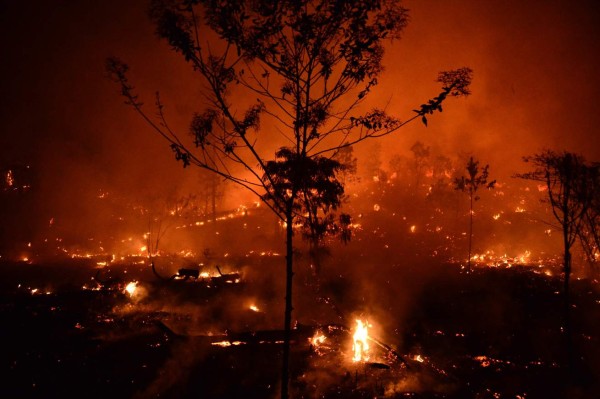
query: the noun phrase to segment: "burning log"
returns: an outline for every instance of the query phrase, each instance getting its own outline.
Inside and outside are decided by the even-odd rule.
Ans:
[[[236,272],[228,273],[223,273],[218,265],[215,266],[219,274],[218,276],[211,276],[206,272],[200,272],[200,269],[194,268],[181,268],[174,274],[169,277],[166,277],[162,275],[157,271],[155,262],[152,259],[151,264],[153,273],[159,280],[164,282],[179,281],[187,281],[191,280],[196,281],[200,279],[209,281],[213,285],[217,286],[221,284],[232,284],[239,283],[242,277],[240,273]]]
[[[197,280],[200,276],[200,269],[184,268],[180,268],[177,273],[174,274],[168,278],[163,276],[156,270],[156,266],[154,261],[152,259],[151,264],[153,273],[159,280],[164,281],[183,280],[185,281],[191,278]]]
[[[210,281],[216,284],[222,283],[226,283],[230,284],[233,283],[237,283],[241,281],[241,276],[240,274],[236,272],[232,273],[223,273],[220,268],[219,265],[215,266],[220,276],[212,277]]]
[[[180,268],[177,273],[172,276],[171,276],[170,280],[177,279],[187,280],[190,278],[192,278],[196,280],[199,278],[200,272],[198,269]]]

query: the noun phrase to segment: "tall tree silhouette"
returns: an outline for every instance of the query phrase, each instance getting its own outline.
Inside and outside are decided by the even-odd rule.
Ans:
[[[193,165],[209,170],[245,188],[260,198],[286,226],[286,282],[281,397],[288,398],[289,360],[292,308],[293,248],[294,225],[315,222],[325,211],[339,207],[343,188],[337,179],[340,163],[331,158],[338,149],[369,139],[388,135],[415,119],[427,123],[427,116],[442,110],[442,103],[450,96],[468,95],[472,70],[465,68],[440,73],[438,78],[443,88],[438,95],[415,109],[413,115],[403,122],[380,110],[360,111],[359,106],[377,84],[381,73],[385,41],[399,38],[408,20],[408,11],[396,0],[303,1],[154,0],[150,12],[157,34],[188,62],[203,80],[203,94],[208,105],[192,118],[189,138],[175,131],[167,121],[160,96],[156,98],[157,116],[147,113],[128,79],[128,66],[114,57],[106,61],[111,78],[118,82],[126,100],[170,146],[176,157],[185,167]],[[274,155],[271,149],[273,144],[278,148]]]
[[[565,335],[567,342],[567,353],[569,366],[572,361],[569,285],[572,268],[572,248],[581,232],[585,222],[585,216],[595,200],[594,196],[597,192],[594,185],[597,180],[598,166],[592,167],[586,163],[585,159],[580,155],[564,151],[560,153],[550,150],[546,150],[541,153],[526,157],[523,160],[530,163],[534,166],[534,170],[528,173],[516,175],[518,177],[545,183],[547,190],[547,196],[545,200],[549,203],[554,217],[559,224],[563,240],[564,304],[564,315]]]
[[[595,267],[600,260],[600,163],[597,162],[586,165],[586,173],[585,177],[587,194],[585,194],[583,200],[589,199],[589,203],[584,213],[583,222],[580,226],[577,233],[580,242],[585,254],[586,258],[591,266]]]
[[[496,180],[488,181],[488,174],[489,165],[486,165],[480,170],[478,161],[471,156],[466,165],[467,175],[456,178],[454,182],[455,189],[467,193],[470,201],[469,216],[468,250],[467,272],[470,273],[471,269],[472,239],[473,233],[473,203],[481,198],[476,194],[479,188],[483,187],[489,189],[495,188],[494,187]]]

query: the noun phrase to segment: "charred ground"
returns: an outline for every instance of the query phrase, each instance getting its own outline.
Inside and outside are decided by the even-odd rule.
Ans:
[[[467,276],[459,262],[448,261],[454,252],[459,259],[464,237],[436,230],[437,219],[428,226],[435,209],[409,221],[383,197],[377,197],[378,210],[363,209],[353,242],[348,247],[332,242],[322,270],[316,275],[305,253],[298,247],[292,367],[292,391],[295,397],[359,398],[376,396],[438,398],[594,398],[600,391],[598,380],[600,295],[597,279],[582,276],[573,282],[573,329],[576,363],[570,375],[566,370],[562,329],[560,265],[553,258],[537,259],[536,255],[503,257],[490,254]],[[248,241],[262,248],[255,250],[243,243],[219,247],[196,257],[177,254],[155,258],[157,271],[174,279],[164,282],[154,275],[147,258],[139,254],[115,259],[105,255],[37,257],[15,261],[3,260],[0,268],[3,326],[0,338],[3,355],[3,397],[107,397],[163,397],[260,398],[277,396],[281,347],[282,261],[277,246],[267,249],[278,227],[257,212],[223,219],[219,230],[223,236],[241,228],[260,230],[259,239]],[[368,319],[373,326],[370,333],[378,342],[370,362],[351,362],[351,330],[358,317]],[[199,278],[179,279],[176,272],[183,267],[198,268]],[[319,333],[327,337],[324,345],[313,344],[312,338]],[[132,280],[138,284],[133,296],[124,289]],[[237,273],[239,281],[226,278]],[[479,240],[494,238],[480,234]]]

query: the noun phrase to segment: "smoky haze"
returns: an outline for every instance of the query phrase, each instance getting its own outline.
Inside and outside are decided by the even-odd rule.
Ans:
[[[390,136],[355,147],[359,180],[347,183],[348,202],[344,206],[357,228],[348,246],[332,240],[323,256],[320,275],[315,269],[304,242],[295,239],[298,251],[295,261],[294,317],[301,324],[339,323],[350,327],[356,318],[370,318],[373,336],[413,353],[420,353],[410,338],[439,330],[433,321],[451,308],[443,294],[462,292],[466,284],[487,289],[475,299],[462,299],[472,308],[473,332],[487,329],[493,338],[513,336],[513,320],[522,321],[525,330],[531,322],[518,294],[511,298],[512,281],[499,284],[492,272],[465,280],[456,266],[467,257],[468,198],[449,187],[439,198],[427,191],[436,181],[423,169],[419,185],[412,146],[418,141],[430,149],[430,161],[441,155],[452,163],[445,182],[461,173],[470,154],[490,166],[490,178],[499,180],[495,190],[482,192],[475,209],[473,253],[493,252],[492,257],[531,254],[525,261],[508,262],[534,264],[539,257],[549,261],[536,272],[556,277],[561,272],[551,258],[560,250],[560,238],[542,221],[553,220],[538,200],[543,194],[537,187],[510,177],[527,169],[521,157],[546,148],[582,153],[588,160],[600,161],[600,117],[596,100],[600,86],[600,10],[595,1],[538,0],[428,1],[406,0],[412,18],[401,39],[388,46],[384,61],[386,68],[364,107],[380,107],[403,120],[414,116],[413,109],[440,93],[437,72],[467,66],[475,71],[471,97],[446,100],[443,113],[432,115],[427,128],[417,120]],[[138,307],[124,306],[113,312],[166,312],[173,316],[167,326],[177,333],[201,336],[226,332],[281,328],[284,285],[282,270],[284,249],[283,230],[266,207],[255,207],[256,199],[240,189],[222,185],[216,203],[218,222],[208,223],[212,204],[206,199],[208,176],[193,168],[183,169],[165,143],[121,98],[118,86],[105,76],[106,57],[117,56],[131,66],[129,76],[149,114],[153,114],[154,92],[159,89],[171,126],[185,134],[192,113],[204,109],[201,83],[181,57],[157,39],[146,12],[150,0],[0,1],[0,171],[15,170],[15,184],[32,186],[25,193],[0,193],[0,257],[24,259],[32,245],[49,240],[69,254],[100,253],[103,257],[84,259],[89,267],[78,271],[69,268],[46,279],[81,287],[100,269],[107,279],[115,275],[144,282],[157,281],[146,261],[144,231],[169,228],[159,246],[165,253],[192,250],[196,257],[162,257],[155,261],[158,273],[168,278],[185,266],[219,277],[214,265],[219,264],[224,273],[240,272],[243,282],[206,300],[198,300],[196,283],[169,296],[155,290]],[[191,378],[187,371],[203,359],[216,371],[205,349],[188,341],[176,345],[154,382],[138,393],[140,398],[160,393]],[[169,219],[173,199],[195,194],[204,217]],[[105,257],[111,253],[138,255],[120,266]],[[327,386],[333,382],[316,372],[305,378]],[[529,346],[553,346],[542,338],[532,337]],[[165,225],[148,225],[153,214]],[[470,313],[455,307],[452,318]],[[471,331],[448,330],[449,337]],[[394,172],[392,164],[400,159],[401,169]],[[454,345],[444,345],[444,352],[453,353]],[[558,277],[549,283],[560,289]],[[254,98],[241,98],[248,105]]]
[[[191,113],[203,108],[199,83],[185,63],[156,38],[146,14],[146,0],[128,1],[22,2],[0,1],[0,42],[6,56],[1,68],[2,90],[0,128],[2,166],[30,165],[35,199],[17,221],[4,228],[3,236],[11,236],[22,227],[24,239],[52,223],[82,238],[92,234],[95,226],[102,226],[107,215],[98,212],[94,199],[104,191],[130,202],[140,202],[153,196],[194,193],[201,179],[196,170],[183,170],[165,144],[122,100],[115,85],[105,77],[104,62],[107,56],[119,56],[131,66],[131,78],[147,107],[152,107],[154,90],[160,90],[169,117],[175,127],[185,132]],[[381,107],[406,120],[417,106],[438,93],[440,87],[434,81],[438,71],[464,66],[473,68],[475,75],[470,98],[448,101],[442,114],[433,115],[427,128],[417,122],[381,141],[381,164],[384,169],[395,154],[411,157],[410,146],[418,140],[450,158],[472,154],[489,165],[493,178],[512,184],[510,175],[523,170],[521,157],[546,147],[578,152],[595,161],[600,155],[599,115],[594,101],[599,85],[600,14],[595,2],[536,1],[532,2],[502,1],[471,2],[453,1],[404,2],[411,11],[411,21],[402,38],[388,47],[385,60],[386,69],[366,106]],[[252,200],[240,191],[229,191],[222,209]],[[359,164],[372,155],[372,144],[356,148]]]

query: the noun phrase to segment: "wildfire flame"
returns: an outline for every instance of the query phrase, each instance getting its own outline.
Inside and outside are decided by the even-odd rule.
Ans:
[[[368,351],[369,351],[368,335],[368,331],[369,323],[361,320],[357,318],[356,323],[357,323],[355,332],[353,336],[353,362],[364,361],[368,361],[369,359]]]
[[[325,342],[326,338],[324,334],[320,331],[316,331],[313,337],[309,338],[309,342],[315,347],[318,347]]]
[[[137,289],[137,282],[135,281],[131,281],[133,282],[128,283],[126,287],[125,288],[125,292],[127,292],[132,298],[135,294]]]

